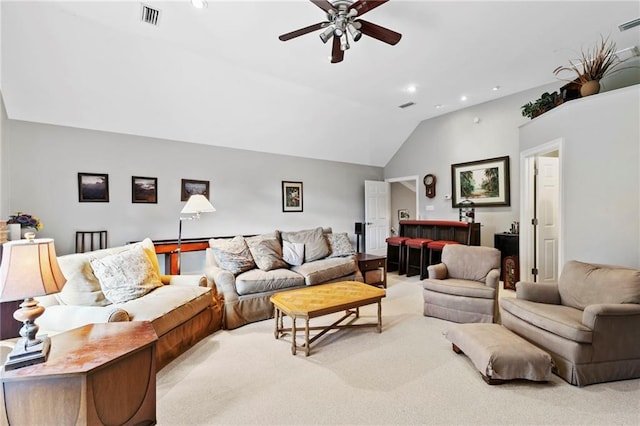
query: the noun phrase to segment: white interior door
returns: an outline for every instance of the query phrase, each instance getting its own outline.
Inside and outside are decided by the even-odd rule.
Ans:
[[[557,157],[541,157],[537,158],[538,165],[537,198],[538,238],[537,250],[538,282],[556,282],[558,278],[558,250],[559,228],[558,224],[559,196],[559,161]]]
[[[365,180],[365,229],[366,235],[365,239],[366,243],[365,248],[366,253],[381,254],[386,252],[386,239],[389,235],[390,223],[389,213],[390,209],[390,201],[389,192],[390,184],[387,182]]]

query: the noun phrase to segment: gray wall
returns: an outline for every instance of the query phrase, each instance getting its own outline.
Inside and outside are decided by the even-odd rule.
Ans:
[[[398,209],[405,209],[409,210],[410,218],[415,219],[417,218],[416,211],[416,193],[408,188],[404,185],[398,182],[393,182],[390,184],[391,218],[391,227],[399,231]],[[414,186],[415,186],[415,182],[411,182]]]
[[[330,226],[336,231],[348,232],[353,239],[353,223],[364,219],[364,180],[382,180],[382,168],[267,154],[142,137],[9,120],[5,119],[2,156],[3,162],[2,184],[7,202],[2,205],[2,218],[18,210],[39,216],[45,226],[38,236],[55,238],[57,251],[61,254],[74,252],[74,231],[105,229],[109,231],[110,247],[141,238],[166,239],[177,238],[179,213],[184,205],[180,200],[180,183],[182,178],[210,181],[212,203],[218,211],[202,215],[202,220],[183,222],[183,238],[262,233],[277,229],[294,230],[318,226]],[[109,173],[110,203],[80,203],[78,199],[77,172]],[[158,204],[132,204],[131,199],[131,176],[158,177]],[[303,181],[304,213],[283,213],[281,206],[281,180]],[[196,264],[190,268],[198,271],[202,265]],[[183,259],[186,272],[189,259]]]
[[[481,245],[493,247],[493,233],[507,231],[512,222],[519,219],[519,160],[518,127],[530,120],[521,115],[521,106],[539,97],[542,92],[555,90],[562,84],[555,84],[534,89],[454,112],[433,119],[422,121],[384,169],[384,178],[390,178],[431,173],[437,175],[436,197],[432,199],[427,198],[423,186],[419,192],[419,206],[418,219],[458,219],[458,208],[452,208],[451,200],[445,199],[445,195],[451,195],[451,164],[505,156],[510,156],[510,187],[511,205],[507,207],[485,207],[476,209],[476,222],[482,223],[481,234]],[[435,210],[427,211],[425,206],[432,206]],[[478,123],[473,122],[475,118],[479,119]]]
[[[564,259],[617,264],[640,268],[640,84],[568,102],[522,126],[520,130],[520,150],[525,151],[559,138],[564,140],[560,161],[562,177],[561,199],[563,227]]]

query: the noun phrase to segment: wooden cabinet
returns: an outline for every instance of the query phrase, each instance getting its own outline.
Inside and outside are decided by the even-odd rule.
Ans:
[[[155,356],[157,335],[149,322],[123,322],[121,323],[91,324],[53,336],[51,340],[51,351],[47,362],[9,371],[0,370],[0,397],[5,403],[0,405],[0,425],[25,425],[48,424],[83,425],[118,424],[123,425],[156,424],[156,380]]]
[[[501,251],[501,278],[504,284],[504,289],[515,289],[515,284],[519,279],[519,235],[510,233],[496,233],[494,236],[494,247]]]
[[[381,256],[364,253],[357,253],[358,266],[366,283],[371,285],[387,287],[386,279],[387,277],[386,256]]]

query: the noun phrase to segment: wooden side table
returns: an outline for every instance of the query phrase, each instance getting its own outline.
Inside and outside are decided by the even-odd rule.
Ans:
[[[0,405],[0,425],[66,424],[75,425],[117,424],[124,425],[156,424],[156,377],[155,358],[157,335],[149,322],[122,322],[120,323],[91,324],[51,337],[51,351],[47,362],[9,371],[0,370],[0,397],[5,403]]]
[[[386,256],[368,254],[366,253],[356,253],[359,268],[365,278],[365,283],[376,286],[381,286],[386,289],[387,285],[387,260]],[[379,270],[382,269],[382,274],[380,279],[370,282],[366,278],[367,272]]]

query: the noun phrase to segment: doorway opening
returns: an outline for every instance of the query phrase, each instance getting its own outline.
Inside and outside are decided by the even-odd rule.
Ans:
[[[399,234],[399,221],[406,219],[413,220],[420,219],[419,214],[419,195],[417,190],[419,183],[419,176],[410,176],[406,177],[392,178],[384,180],[390,183],[390,232],[392,236]]]

